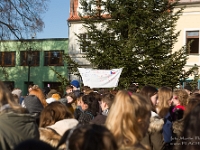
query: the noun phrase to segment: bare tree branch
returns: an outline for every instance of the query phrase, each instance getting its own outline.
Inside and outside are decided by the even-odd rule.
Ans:
[[[47,10],[47,5],[49,1],[50,0],[1,0],[0,3],[0,39],[2,40],[6,40],[12,38],[22,39],[29,38],[31,33],[36,33],[42,31],[43,27],[44,27],[44,23],[42,19],[42,14],[44,14]]]

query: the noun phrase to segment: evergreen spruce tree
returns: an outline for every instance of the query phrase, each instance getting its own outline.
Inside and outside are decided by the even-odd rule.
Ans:
[[[193,72],[194,68],[192,68],[187,72],[183,74],[182,70],[186,63],[188,54],[187,50],[187,46],[182,47],[174,52],[172,51],[177,40],[179,32],[175,33],[175,26],[177,21],[182,13],[183,8],[181,8],[175,12],[174,9],[178,2],[169,2],[169,0],[93,0],[81,0],[82,9],[84,13],[81,17],[84,23],[83,25],[86,30],[87,38],[83,38],[83,35],[77,35],[79,40],[81,49],[87,51],[85,57],[90,61],[92,65],[99,69],[110,69],[123,67],[123,71],[120,78],[120,87],[125,87],[134,82],[138,83],[142,85],[150,84],[158,86],[167,86],[174,87],[179,84],[181,80],[184,80]]]

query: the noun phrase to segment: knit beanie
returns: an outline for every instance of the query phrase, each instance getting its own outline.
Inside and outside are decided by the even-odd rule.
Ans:
[[[14,94],[18,96],[19,99],[21,96],[22,90],[18,89],[14,89],[12,92],[12,94]]]
[[[39,113],[43,110],[43,106],[39,99],[34,95],[30,95],[26,97],[25,96],[24,103],[30,114],[31,113]]]
[[[80,87],[79,81],[75,80],[73,80],[73,82],[72,80],[70,84],[75,87],[78,88]]]

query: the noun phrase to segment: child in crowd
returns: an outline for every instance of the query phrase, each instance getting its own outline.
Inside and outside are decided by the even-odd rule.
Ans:
[[[66,86],[66,95],[70,93],[72,93],[73,89],[73,86],[69,85],[70,86]]]

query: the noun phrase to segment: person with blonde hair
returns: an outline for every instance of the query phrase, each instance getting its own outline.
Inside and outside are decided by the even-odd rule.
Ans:
[[[164,86],[158,89],[158,102],[157,107],[156,109],[159,116],[164,119],[163,131],[162,132],[164,139],[165,144],[165,148],[169,147],[170,145],[172,134],[172,120],[170,115],[171,101],[173,94],[172,88]]]
[[[173,94],[173,92],[171,88],[170,87],[162,86],[164,87],[160,87],[158,90],[158,103],[156,108],[158,115],[162,118],[163,118],[169,113],[169,109],[171,105],[171,101]]]
[[[150,104],[146,99],[146,98],[136,93],[132,94],[129,92],[125,90],[120,90],[116,95],[113,103],[109,113],[107,117],[105,125],[113,134],[118,145],[120,150],[126,150],[139,149],[143,150],[146,149],[140,142],[143,138],[148,129],[151,113],[151,108]]]
[[[39,134],[38,127],[35,121],[35,116],[31,115],[26,108],[22,108],[19,103],[15,101],[12,95],[11,91],[9,91],[6,87],[3,82],[0,81],[0,150],[9,150],[14,149],[15,146],[21,142],[28,139],[39,139]]]

